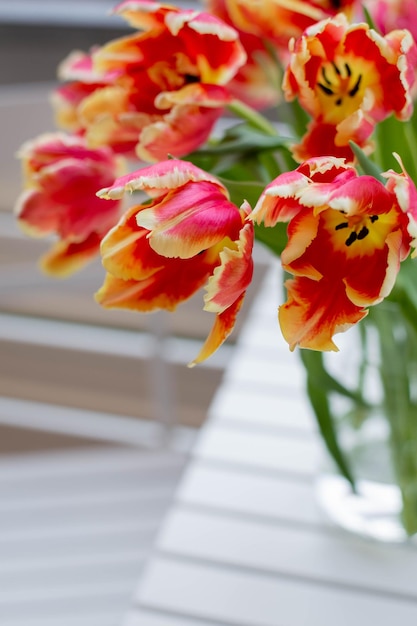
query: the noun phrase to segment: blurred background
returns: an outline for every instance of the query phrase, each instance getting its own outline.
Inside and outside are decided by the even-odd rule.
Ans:
[[[188,455],[221,378],[268,260],[264,250],[256,250],[256,275],[233,338],[207,363],[189,371],[185,364],[195,356],[212,323],[212,315],[202,312],[202,293],[183,305],[175,315],[160,313],[150,316],[100,310],[92,297],[105,275],[98,260],[75,277],[61,281],[44,277],[37,268],[37,260],[50,242],[28,238],[17,229],[12,210],[20,189],[20,165],[15,155],[22,142],[55,128],[47,97],[56,82],[56,66],[73,49],[85,50],[128,32],[120,18],[108,15],[113,3],[106,0],[0,1],[0,622],[1,626],[115,626],[121,623],[154,537],[177,484]],[[177,6],[196,6],[197,2],[177,2]]]

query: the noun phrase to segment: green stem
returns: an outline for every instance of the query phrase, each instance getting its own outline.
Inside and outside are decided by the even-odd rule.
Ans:
[[[390,301],[371,309],[370,319],[378,333],[381,352],[380,359],[380,371],[384,394],[384,408],[390,427],[390,439],[393,467],[402,498],[402,522],[407,535],[414,535],[417,531],[417,408],[413,402],[410,393],[412,378],[415,374],[417,337],[415,329],[401,314],[400,307]]]
[[[412,123],[408,122],[403,124],[403,129],[404,139],[407,146],[411,163],[413,167],[413,171],[408,171],[409,174],[415,181],[417,176],[417,162],[416,137],[416,133],[414,127]]]
[[[348,480],[355,492],[355,484],[354,477],[347,459],[339,443],[337,428],[330,408],[329,395],[335,384],[338,391],[350,395],[346,389],[337,383],[334,378],[329,375],[325,367],[322,353],[309,350],[301,350],[300,354],[306,371],[307,377],[306,381],[308,396],[316,417],[317,423],[327,449],[342,475]]]
[[[278,131],[270,121],[264,116],[239,100],[235,99],[227,106],[234,114],[248,122],[250,125],[268,135],[273,136],[278,135]]]

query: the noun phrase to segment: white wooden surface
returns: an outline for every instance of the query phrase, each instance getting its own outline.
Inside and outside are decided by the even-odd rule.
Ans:
[[[195,446],[193,459],[184,475],[152,556],[136,592],[125,626],[352,626],[388,626],[417,624],[417,553],[416,548],[367,542],[336,529],[326,520],[316,505],[313,482],[321,445],[303,391],[303,375],[296,356],[288,352],[277,327],[276,302],[279,285],[277,272],[273,270],[268,276],[240,339],[222,385],[213,402],[208,420]]]
[[[123,619],[147,554],[151,547],[161,520],[165,514],[185,461],[185,455],[165,448],[160,450],[109,446],[90,447],[3,457],[0,461],[0,626],[120,626]]]

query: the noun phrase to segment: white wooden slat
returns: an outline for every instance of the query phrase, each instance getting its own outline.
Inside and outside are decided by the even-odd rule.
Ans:
[[[127,474],[147,475],[152,476],[152,472],[170,472],[184,464],[184,457],[176,453],[162,450],[149,452],[132,448],[101,447],[93,452],[89,449],[79,449],[68,451],[53,451],[41,455],[36,453],[32,454],[14,456],[0,459],[0,488],[5,488],[14,483],[23,488],[31,481],[42,478],[42,485],[59,482],[61,479],[72,478],[79,480],[81,484],[89,478],[96,479]]]
[[[45,613],[53,613],[59,611],[64,613],[74,611],[75,606],[79,612],[93,609],[111,607],[113,611],[116,607],[122,611],[126,604],[132,583],[131,577],[121,578],[117,581],[109,583],[97,583],[93,581],[89,583],[68,585],[64,588],[54,587],[45,588],[40,590],[8,590],[5,594],[0,589],[0,603],[1,615],[11,619],[14,615],[21,616],[24,612],[29,615],[38,614],[41,607]],[[47,607],[45,612],[45,603]]]
[[[246,472],[231,467],[223,468],[216,467],[203,461],[195,461],[192,466],[192,471],[188,471],[183,478],[176,495],[176,504],[201,507],[206,507],[209,515],[211,509],[223,511],[251,518],[255,517],[318,525],[327,524],[327,520],[318,506],[314,493],[312,481],[296,481]]]
[[[15,596],[17,586],[22,598],[35,593],[48,593],[55,595],[65,592],[74,585],[88,587],[93,580],[95,585],[110,585],[124,583],[127,594],[133,589],[135,580],[146,558],[145,550],[140,556],[136,550],[136,560],[124,560],[108,562],[101,562],[90,564],[85,563],[81,565],[51,568],[40,567],[36,572],[30,569],[22,569],[18,571],[10,571],[5,572],[0,567],[0,605]]]
[[[129,606],[132,594],[185,462],[185,455],[167,451],[144,452],[138,449],[94,448],[51,453],[35,453],[0,459],[0,626],[119,626]]]
[[[204,621],[181,617],[177,617],[167,614],[140,609],[140,610],[128,614],[122,625],[125,626],[229,626],[217,621],[215,623],[212,621],[208,622]]]
[[[53,571],[56,573],[61,570],[75,570],[75,568],[80,568],[96,566],[111,566],[117,568],[119,564],[136,564],[136,575],[138,571],[138,566],[148,554],[148,549],[141,546],[131,545],[126,542],[126,546],[116,551],[106,550],[88,554],[83,552],[79,553],[70,552],[63,559],[62,554],[58,554],[54,551],[44,552],[37,555],[30,555],[25,552],[21,553],[15,553],[6,560],[3,554],[0,565],[0,577],[12,577],[18,574],[24,576],[32,576],[36,573]]]
[[[0,312],[0,340],[11,341],[21,344],[48,346],[72,351],[89,352],[111,356],[119,356],[135,358],[151,358],[159,346],[151,334],[144,332],[113,328],[103,328],[89,324],[76,324],[59,320],[39,318]],[[173,337],[167,337],[164,342],[164,348],[167,357],[171,362],[185,364],[195,357],[201,347],[201,341],[193,339],[185,339]],[[204,366],[210,369],[224,366],[226,357],[230,351],[230,346],[225,346],[225,350],[216,353]]]
[[[85,475],[84,482],[81,476],[62,476],[61,480],[50,477],[49,481],[45,478],[45,486],[39,494],[39,509],[43,506],[46,510],[56,496],[58,500],[56,508],[64,507],[62,493],[74,493],[77,495],[69,496],[69,501],[73,501],[75,507],[79,501],[81,507],[91,494],[93,500],[101,496],[111,498],[112,493],[117,493],[117,489],[120,488],[122,496],[126,489],[130,489],[133,495],[138,485],[146,483],[149,489],[155,488],[158,493],[160,483],[172,492],[180,477],[180,469],[176,472],[176,468],[172,467],[149,472],[149,478],[138,472],[120,472],[114,475],[110,472],[94,476]],[[27,482],[16,490],[16,485],[11,482],[1,486],[0,493],[0,498],[5,503],[0,510],[0,520],[2,511],[12,511],[26,515],[30,507],[30,503],[36,500],[37,485],[35,480],[28,478]],[[116,497],[115,506],[122,500]],[[27,507],[25,503],[26,496],[28,500]]]
[[[211,562],[304,578],[362,590],[367,589],[413,597],[417,601],[417,588],[415,578],[417,570],[417,550],[405,549],[400,546],[386,546],[375,543],[367,543],[353,537],[347,537],[342,533],[326,531],[322,532],[312,529],[232,518],[222,515],[212,515],[202,512],[177,509],[169,516],[158,540],[158,546],[161,551]]]
[[[68,612],[65,614],[57,613],[53,615],[50,614],[41,618],[31,614],[27,614],[23,617],[18,617],[14,616],[9,618],[3,617],[2,626],[120,626],[121,612],[109,610],[105,612],[104,608],[103,611],[89,611],[83,614],[79,613],[71,616]]]
[[[154,449],[164,443],[168,443],[166,429],[163,423],[97,411],[62,406],[41,402],[37,402],[13,398],[0,397],[0,424],[11,425],[18,427],[85,437],[99,441],[135,445],[145,448]],[[170,446],[172,450],[185,450],[189,448],[195,436],[195,429],[185,427],[178,425],[172,431]]]
[[[417,603],[380,594],[375,595],[316,584],[311,581],[266,575],[260,572],[246,572],[231,568],[216,568],[209,565],[159,557],[154,558],[149,567],[138,594],[138,600],[143,608],[155,607],[179,615],[195,618],[222,621],[243,626],[336,626],[368,626],[373,623],[382,626],[392,626],[396,624],[415,624],[417,620]]]
[[[0,544],[1,559],[8,560],[16,558],[40,559],[43,555],[54,554],[59,555],[63,560],[74,555],[94,555],[104,552],[112,552],[117,554],[128,549],[129,545],[134,549],[144,545],[150,546],[159,527],[160,520],[154,520],[147,525],[142,525],[138,522],[135,527],[120,524],[118,528],[109,528],[102,532],[95,532],[93,526],[87,531],[70,534],[60,533],[58,528],[50,537],[45,533],[43,537],[31,532],[16,534],[13,541],[10,536]]]
[[[221,385],[217,391],[210,407],[208,415],[212,423],[218,420],[224,422],[232,422],[243,426],[247,424],[259,428],[266,427],[292,429],[308,434],[312,433],[316,426],[313,420],[311,408],[304,394],[295,395],[287,390],[280,390],[277,386],[265,389],[260,393],[255,393],[252,387],[245,386],[235,381]]]
[[[238,345],[234,352],[233,359],[225,372],[223,379],[226,385],[229,381],[237,381],[244,385],[251,386],[254,392],[259,388],[259,394],[262,388],[267,387],[271,387],[278,390],[284,390],[288,393],[304,393],[305,380],[305,376],[297,359],[289,360],[280,358],[279,352],[269,352],[265,354],[256,349],[247,349],[246,347]]]
[[[71,535],[79,530],[84,528],[89,529],[92,523],[99,533],[103,528],[116,528],[121,524],[125,527],[134,526],[139,518],[142,523],[162,516],[166,509],[166,500],[155,501],[141,502],[128,502],[123,505],[109,502],[104,507],[96,504],[60,509],[50,508],[46,510],[30,510],[30,521],[31,533],[42,536],[46,533],[51,532],[53,537],[54,528],[59,527],[61,532],[69,531]],[[0,527],[3,537],[15,537],[23,531],[26,535],[28,525],[24,514],[9,511],[0,514]]]
[[[56,479],[45,480],[44,489],[39,493],[40,507],[35,509],[35,513],[45,503],[44,511],[48,511],[49,506],[47,502],[51,503],[56,496],[58,500],[56,509],[65,508],[60,499],[62,492],[76,492],[79,497],[80,507],[91,492],[92,499],[97,498],[102,494],[111,498],[111,493],[115,493],[120,486],[121,492],[130,487],[132,494],[136,485],[147,482],[149,489],[153,487],[158,491],[160,484],[172,492],[180,477],[180,470],[176,471],[172,466],[169,470],[165,468],[158,473],[157,469],[153,474],[150,470],[148,479],[140,473],[121,472],[114,476],[110,473],[97,476],[85,476],[84,483],[81,477],[72,476],[62,477],[60,481]],[[4,503],[4,508],[0,510],[0,519],[3,519],[1,513],[3,509],[6,514],[27,515],[30,509],[30,502],[36,499],[37,481],[28,479],[27,483],[22,486],[17,493],[15,484],[9,483],[0,489],[0,498]],[[71,499],[77,507],[77,496],[74,495]],[[113,505],[117,506],[121,500],[117,496]],[[26,495],[28,497],[27,508],[25,504]],[[159,494],[163,496],[163,490]]]
[[[138,477],[134,476],[131,485],[122,480],[116,485],[105,483],[98,492],[94,490],[79,492],[67,491],[63,493],[55,491],[48,495],[48,489],[42,484],[42,492],[32,493],[18,491],[13,499],[6,499],[0,500],[0,521],[7,519],[7,515],[24,516],[30,511],[31,516],[41,513],[48,514],[53,511],[66,515],[68,511],[81,507],[94,508],[99,511],[101,507],[127,507],[131,505],[137,506],[140,504],[151,507],[153,502],[166,501],[170,499],[174,488],[178,482],[178,474],[171,474],[160,478],[156,484],[149,484],[155,482],[149,475],[149,483],[144,479],[144,485],[138,484]]]
[[[26,541],[39,541],[52,542],[63,538],[67,541],[76,540],[82,538],[95,538],[105,535],[118,535],[139,533],[141,529],[147,530],[152,529],[155,525],[155,519],[152,515],[148,519],[140,520],[139,521],[136,516],[129,519],[115,520],[105,520],[99,519],[89,522],[84,522],[75,520],[68,520],[66,524],[62,524],[59,526],[52,524],[45,525],[38,528],[30,526],[26,528],[3,529],[0,538],[0,547],[4,544],[7,548],[14,542],[18,543]]]
[[[317,470],[321,444],[317,440],[303,437],[293,437],[284,435],[260,434],[256,432],[244,432],[236,428],[214,425],[205,429],[194,449],[195,458],[230,464],[237,464],[261,470],[274,472],[279,471],[289,472],[302,476],[310,476]]]

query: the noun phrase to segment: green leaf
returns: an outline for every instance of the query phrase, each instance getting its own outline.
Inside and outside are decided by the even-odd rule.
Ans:
[[[255,224],[255,238],[273,252],[276,256],[280,256],[287,243],[287,225],[283,223],[279,223],[274,227],[266,227],[263,225],[259,225]]]
[[[255,205],[264,188],[264,184],[256,182],[241,180],[234,180],[218,176],[220,181],[228,190],[232,202],[240,207],[244,200],[247,200],[252,207],[252,209]]]
[[[368,8],[366,6],[362,5],[362,9],[365,17],[365,19],[369,27],[379,33],[380,32],[378,28],[377,28]]]
[[[362,150],[357,144],[350,140],[349,144],[357,159],[360,166],[364,173],[364,174],[372,176],[381,182],[384,182],[384,179],[381,175],[381,170]]]
[[[321,352],[305,350],[300,351],[302,361],[305,367],[307,378],[307,390],[310,401],[315,414],[318,426],[324,442],[331,456],[342,474],[348,481],[351,485],[355,490],[355,481],[348,462],[339,444],[337,433],[330,408],[329,399],[329,382],[332,378],[325,369],[324,365],[323,356]]]
[[[245,123],[237,125],[226,131],[222,138],[213,140],[191,155],[195,154],[200,156],[215,155],[231,154],[253,152],[259,152],[265,150],[273,150],[285,148],[294,140],[290,137],[284,136],[278,134],[272,135],[267,135]]]

